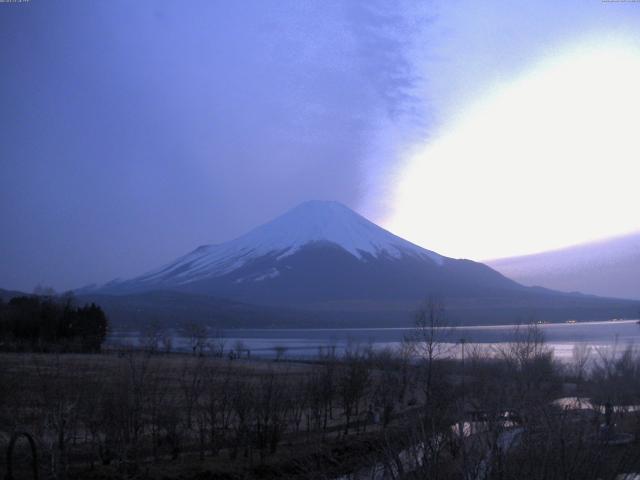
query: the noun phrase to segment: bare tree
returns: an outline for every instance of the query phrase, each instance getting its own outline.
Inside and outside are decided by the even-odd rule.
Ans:
[[[285,354],[288,348],[282,345],[276,345],[275,347],[274,345],[275,359],[277,361],[281,361],[284,357]]]
[[[244,458],[250,457],[251,443],[251,421],[256,403],[257,388],[254,382],[249,379],[235,376],[231,384],[231,401],[234,417],[231,423],[234,435],[230,455],[231,459],[236,459],[240,449],[244,448]]]
[[[214,331],[209,340],[209,348],[212,356],[219,358],[223,358],[225,349],[226,341],[224,331],[218,329]]]
[[[42,358],[38,356],[34,357],[34,365],[38,378],[38,395],[35,399],[37,411],[42,412],[45,430],[43,436],[47,441],[51,454],[51,471],[55,479],[62,480],[67,479],[68,454],[69,444],[73,438],[79,418],[81,399],[87,391],[88,382],[80,370],[69,370],[64,364],[61,355],[57,354],[44,363]]]
[[[238,339],[234,344],[234,354],[235,358],[241,358],[244,351],[245,352],[246,352],[248,358],[249,356],[249,351],[247,348],[245,342],[240,339]]]
[[[574,344],[572,352],[572,356],[574,373],[578,381],[582,381],[584,377],[586,368],[590,361],[592,352],[592,347],[588,343],[582,342],[578,342]]]
[[[171,334],[168,330],[164,330],[162,333],[161,337],[160,342],[162,349],[165,354],[171,353],[173,349],[173,338]]]
[[[194,413],[199,399],[203,391],[204,387],[205,359],[200,358],[193,361],[186,360],[183,362],[179,381],[182,397],[182,408],[185,413],[185,420],[186,430],[192,430],[194,425]]]
[[[343,367],[339,370],[338,387],[339,397],[345,419],[344,433],[348,435],[353,416],[357,418],[360,413],[361,402],[365,394],[370,381],[370,377],[369,366],[363,357],[352,353],[344,358]]]
[[[191,352],[195,355],[202,355],[207,345],[207,330],[205,326],[196,322],[188,322],[183,326],[182,332],[188,342]]]
[[[203,420],[208,438],[209,449],[212,455],[216,455],[221,447],[231,426],[232,414],[233,413],[232,406],[233,397],[232,386],[233,373],[232,369],[226,367],[221,369],[213,365],[209,365],[205,370],[204,375],[204,385],[202,394],[199,398],[199,410]],[[201,442],[205,440],[201,436]]]
[[[426,403],[429,405],[432,393],[435,371],[435,362],[448,354],[452,347],[447,341],[450,341],[452,332],[450,323],[447,319],[444,304],[441,300],[434,297],[429,297],[419,307],[415,315],[415,326],[412,332],[405,337],[405,342],[422,363],[424,367],[424,390]]]
[[[266,452],[275,453],[287,425],[286,419],[289,411],[290,399],[287,393],[287,384],[273,370],[260,375],[255,393],[255,405],[253,409],[253,421],[256,444],[260,454],[261,460],[265,460]]]
[[[151,320],[140,333],[138,341],[143,350],[151,354],[157,353],[160,347],[163,336],[163,329],[159,321],[155,320]]]

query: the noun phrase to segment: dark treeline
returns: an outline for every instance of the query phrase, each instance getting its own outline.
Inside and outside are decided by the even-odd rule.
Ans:
[[[71,297],[58,298],[51,296],[42,297],[34,295],[15,297],[5,304],[0,299],[0,347],[4,350],[61,351],[98,352],[107,335],[108,325],[107,317],[99,306],[92,304],[81,306],[75,306]]]

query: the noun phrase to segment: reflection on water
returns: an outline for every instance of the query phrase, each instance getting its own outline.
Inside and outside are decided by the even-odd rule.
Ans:
[[[277,348],[289,358],[307,358],[332,351],[339,355],[349,348],[362,348],[370,346],[376,349],[397,348],[412,329],[408,328],[347,328],[343,329],[231,329],[224,333],[225,349],[229,350],[241,343],[243,347],[250,350],[252,356],[265,357],[275,357]],[[549,347],[553,349],[556,358],[571,360],[576,344],[590,344],[595,351],[635,343],[640,344],[640,325],[634,320],[618,321],[584,322],[572,324],[539,324]],[[476,350],[480,353],[490,354],[502,345],[514,340],[516,325],[501,325],[499,326],[477,326],[448,328],[442,331],[441,340],[452,348],[446,349],[450,356],[460,356],[460,341],[464,339],[468,353]],[[111,345],[138,345],[139,335],[134,332],[113,332],[107,341]],[[189,350],[189,341],[177,332],[173,332],[173,348],[179,350]]]

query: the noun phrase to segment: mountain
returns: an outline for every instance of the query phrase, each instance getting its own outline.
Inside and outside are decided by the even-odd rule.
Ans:
[[[505,275],[525,285],[538,285],[562,291],[575,291],[609,297],[640,299],[640,232],[605,240],[537,254],[489,261],[490,266]]]
[[[482,323],[525,321],[533,317],[558,320],[580,316],[584,318],[602,318],[626,315],[630,312],[628,303],[563,294],[542,289],[524,287],[483,264],[467,260],[448,258],[413,244],[385,230],[337,202],[310,201],[302,204],[240,237],[222,244],[202,246],[162,267],[129,280],[111,282],[97,289],[77,292],[85,296],[96,295],[108,296],[111,304],[126,302],[126,298],[141,298],[156,292],[171,292],[182,295],[175,305],[166,303],[166,308],[179,309],[183,302],[221,300],[273,309],[274,315],[297,317],[319,325],[330,321],[345,325],[363,321],[378,325],[396,325],[410,322],[410,314],[425,296],[437,296],[444,300],[451,315],[463,322]]]
[[[423,295],[426,290],[443,295],[465,296],[491,293],[505,289],[520,289],[519,285],[482,264],[448,258],[413,244],[385,230],[337,202],[309,201],[238,238],[222,244],[202,246],[162,267],[130,280],[110,282],[101,289],[106,293],[130,293],[154,290],[172,290],[202,294],[210,294],[266,304],[301,304],[341,300],[414,299]]]
[[[338,249],[347,258],[361,262],[377,259],[397,260],[408,257],[435,266],[443,265],[444,257],[415,245],[386,231],[337,202],[310,201],[300,205],[272,221],[253,230],[237,239],[218,245],[203,246],[167,265],[127,282],[117,283],[113,287],[137,290],[144,290],[150,287],[178,287],[187,286],[191,289],[200,290],[201,282],[223,277],[231,280],[235,284],[273,280],[287,273],[292,267],[290,258],[315,250]],[[305,270],[305,275],[312,273]]]

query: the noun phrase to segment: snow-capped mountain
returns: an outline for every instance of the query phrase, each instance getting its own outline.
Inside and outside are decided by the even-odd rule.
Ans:
[[[233,240],[217,245],[202,246],[162,267],[130,280],[111,282],[103,287],[102,292],[128,293],[152,290],[176,290],[217,295],[245,301],[292,304],[350,298],[359,300],[386,297],[414,298],[429,291],[447,293],[456,290],[471,290],[497,288],[516,288],[520,287],[484,265],[465,260],[454,260],[418,246],[391,233],[337,202],[309,201]]]
[[[406,256],[429,261],[441,266],[444,260],[442,256],[413,244],[379,227],[338,202],[309,201],[298,206],[272,221],[256,228],[241,237],[219,245],[202,246],[173,262],[133,280],[140,285],[186,285],[204,279],[223,276],[237,270],[262,257],[271,257],[278,262],[301,251],[305,247],[324,243],[340,248],[360,261],[377,258],[399,258]],[[277,277],[282,272],[275,266],[252,271],[251,277],[235,279],[239,281],[260,281]]]
[[[383,229],[340,203],[328,201],[308,201],[271,221],[254,229],[242,236],[221,244],[202,246],[162,267],[130,280],[109,282],[100,291],[112,293],[129,293],[153,290],[176,290],[194,293],[205,293],[246,301],[274,304],[294,304],[340,300],[368,300],[386,298],[416,299],[430,292],[441,294],[466,294],[495,289],[518,289],[518,285],[484,265],[466,260],[454,260],[418,246]]]
[[[437,296],[444,299],[449,310],[460,320],[481,323],[526,321],[536,314],[544,319],[584,318],[601,318],[594,315],[622,316],[624,312],[606,301],[522,286],[482,263],[445,257],[407,241],[383,229],[341,204],[335,202],[311,201],[302,204],[271,221],[237,238],[221,244],[203,246],[157,269],[130,280],[114,281],[91,291],[77,292],[82,295],[102,295],[101,301],[114,305],[113,310],[138,312],[124,315],[127,321],[145,311],[154,316],[158,316],[157,299],[153,292],[173,292],[173,302],[163,303],[162,314],[178,319],[195,311],[206,320],[216,318],[217,313],[205,314],[212,298],[229,300],[228,309],[238,309],[238,317],[244,322],[256,317],[257,309],[249,306],[269,306],[272,318],[289,315],[291,325],[299,318],[313,316],[315,322],[354,323],[395,325],[410,322],[410,313],[426,296]],[[135,300],[135,309],[128,308]],[[287,315],[280,309],[290,309]]]
[[[610,297],[640,299],[640,233],[637,233],[547,252],[531,255],[494,260],[487,262],[491,267],[525,285],[536,285],[568,292],[574,291]]]

